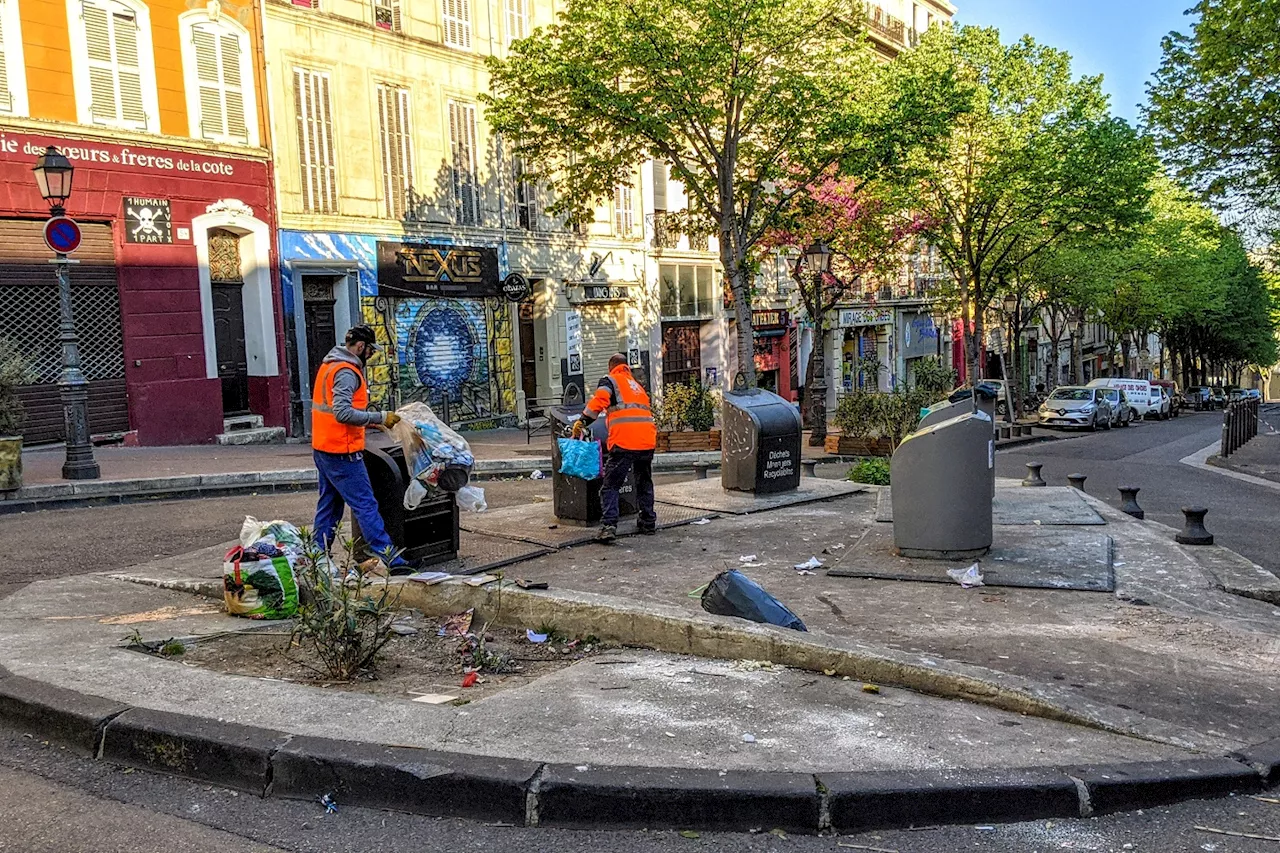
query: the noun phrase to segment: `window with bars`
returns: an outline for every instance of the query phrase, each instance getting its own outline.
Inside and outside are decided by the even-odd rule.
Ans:
[[[443,40],[446,45],[459,48],[470,49],[471,45],[471,27],[470,0],[443,0],[442,18]]]
[[[536,184],[528,175],[527,165],[523,158],[514,158],[513,170],[515,206],[516,220],[519,228],[532,231],[538,230],[538,206]]]
[[[110,0],[82,0],[81,9],[89,99],[88,115],[91,122],[131,129],[154,130],[156,116],[147,114],[146,102],[154,99],[154,72],[151,57],[141,54],[142,29],[136,11],[128,5]]]
[[[528,37],[528,0],[506,0],[507,20],[507,45],[514,41]]]
[[[220,21],[197,21],[189,25],[189,66],[186,70],[188,91],[196,94],[190,101],[193,108],[194,135],[215,141],[248,144],[255,141],[256,133],[251,134],[250,124],[254,119],[247,110],[245,84],[252,85],[251,72],[247,66],[248,52],[248,34]]]
[[[376,87],[379,116],[380,138],[383,164],[383,185],[386,217],[400,219],[405,218],[408,194],[413,184],[413,161],[411,139],[410,106],[410,93],[408,89],[381,84]]]
[[[615,186],[614,205],[614,216],[615,234],[620,237],[630,237],[634,230],[634,215],[632,187],[620,184]]]
[[[481,216],[477,175],[476,128],[475,104],[449,100],[448,105],[448,119],[452,158],[452,171],[456,225],[481,225]]]
[[[309,213],[337,213],[336,160],[334,145],[330,96],[330,81],[327,73],[294,67],[294,94],[302,188],[303,211]]]
[[[372,0],[375,26],[384,29],[394,32],[402,32],[401,0]]]

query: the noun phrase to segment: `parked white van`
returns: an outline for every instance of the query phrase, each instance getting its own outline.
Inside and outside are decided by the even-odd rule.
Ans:
[[[1116,389],[1124,391],[1129,403],[1139,417],[1153,416],[1159,417],[1162,407],[1162,403],[1158,390],[1153,398],[1151,385],[1148,380],[1113,377],[1092,380],[1086,387]]]

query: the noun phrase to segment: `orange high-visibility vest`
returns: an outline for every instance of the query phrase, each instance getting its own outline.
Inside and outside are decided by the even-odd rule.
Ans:
[[[608,430],[608,448],[642,451],[656,449],[656,428],[652,414],[650,399],[646,391],[634,378],[628,366],[620,365],[612,370],[607,378],[607,382],[612,388],[612,395],[609,387],[601,387],[587,404],[584,414],[593,419],[605,411]]]
[[[351,363],[341,361],[323,362],[317,373],[314,384],[312,407],[312,445],[314,449],[335,454],[349,454],[365,450],[365,427],[340,423],[333,413],[334,380],[339,370],[353,370],[359,377],[360,383],[353,396],[352,406],[361,411],[368,407],[369,399],[367,383],[361,370]]]

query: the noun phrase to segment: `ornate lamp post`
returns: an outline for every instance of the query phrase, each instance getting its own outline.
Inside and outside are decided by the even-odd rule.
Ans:
[[[62,471],[64,478],[72,480],[97,479],[101,475],[91,445],[87,411],[88,383],[81,370],[77,334],[72,311],[70,280],[70,265],[76,262],[69,259],[65,253],[57,252],[53,262],[59,287],[61,321],[59,339],[62,347],[63,363],[59,384],[64,413],[66,440],[66,456]],[[65,203],[71,192],[74,168],[68,159],[54,146],[50,146],[37,160],[33,170],[41,195],[47,202],[54,217],[65,216]]]
[[[825,442],[827,431],[827,394],[828,390],[825,359],[826,341],[825,323],[822,318],[816,318],[822,332],[815,344],[816,350],[813,361],[814,380],[812,397],[809,401],[810,429],[810,446],[822,446]],[[830,272],[832,252],[828,245],[819,240],[804,250],[804,258],[810,272],[814,276],[816,291],[821,294],[824,277]]]

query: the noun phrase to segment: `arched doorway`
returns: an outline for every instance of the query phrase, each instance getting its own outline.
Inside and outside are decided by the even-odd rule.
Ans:
[[[240,249],[240,235],[223,228],[213,228],[208,231],[209,269],[212,298],[214,334],[218,377],[222,385],[222,403],[224,415],[240,415],[249,413],[249,379],[244,316],[244,280]]]

